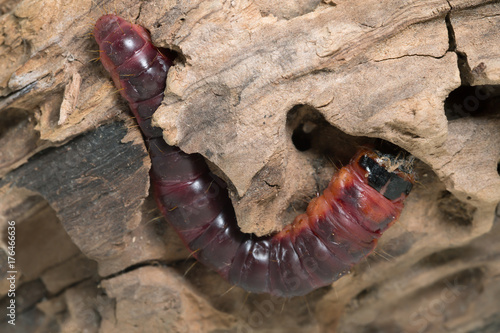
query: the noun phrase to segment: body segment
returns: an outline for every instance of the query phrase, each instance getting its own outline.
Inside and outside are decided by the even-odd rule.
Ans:
[[[101,51],[101,61],[110,74],[121,94],[127,101],[145,137],[152,161],[151,181],[159,208],[197,260],[218,272],[226,280],[251,292],[288,296],[303,295],[315,289],[332,283],[373,250],[381,234],[397,220],[403,208],[403,202],[415,181],[410,167],[401,167],[391,171],[387,161],[404,161],[366,149],[360,150],[348,164],[339,170],[321,196],[312,200],[308,206],[306,213],[297,216],[294,221],[277,234],[261,237],[242,233],[239,229],[225,183],[211,172],[200,154],[186,154],[176,147],[169,146],[162,138],[160,129],[151,126],[151,116],[160,104],[163,97],[168,69],[173,61],[154,47],[147,31],[114,15],[104,15],[95,24],[94,34]]]

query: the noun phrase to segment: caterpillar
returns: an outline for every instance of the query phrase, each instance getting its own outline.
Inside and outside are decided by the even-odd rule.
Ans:
[[[313,290],[330,284],[347,272],[354,265],[373,251],[381,234],[397,220],[403,208],[403,203],[415,181],[411,159],[385,154],[366,148],[360,149],[349,163],[336,173],[323,193],[310,201],[305,213],[298,215],[293,222],[278,233],[262,237],[243,233],[239,230],[234,211],[225,183],[210,171],[203,157],[198,154],[186,154],[177,147],[170,146],[163,140],[161,130],[151,125],[151,117],[163,99],[167,73],[173,62],[173,58],[163,54],[153,45],[148,30],[109,13],[97,19],[93,32],[101,53],[100,60],[122,95],[128,102],[131,110],[137,120],[149,150],[152,163],[150,176],[156,202],[165,217],[197,260],[217,272],[226,280],[250,292],[263,293],[287,297],[303,295]]]

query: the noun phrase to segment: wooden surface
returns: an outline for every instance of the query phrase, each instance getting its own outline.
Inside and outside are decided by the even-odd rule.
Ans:
[[[76,332],[85,328],[92,332],[303,332],[494,332],[500,330],[500,247],[499,242],[500,160],[500,4],[496,1],[318,1],[123,1],[0,1],[0,220],[3,250],[7,221],[16,220],[18,281],[18,326],[10,331]],[[415,169],[420,180],[409,198],[400,221],[381,240],[376,252],[338,281],[305,297],[286,301],[233,289],[214,272],[195,264],[171,228],[162,220],[149,193],[149,160],[139,132],[99,62],[96,44],[88,35],[95,20],[107,10],[147,27],[157,45],[175,50],[180,56],[168,76],[166,96],[154,119],[164,130],[164,138],[188,152],[200,152],[214,171],[227,181],[241,230],[261,235],[283,228],[328,182],[337,166],[346,163],[360,144],[388,147],[388,141],[419,158]],[[0,249],[0,292],[7,294],[6,252]]]

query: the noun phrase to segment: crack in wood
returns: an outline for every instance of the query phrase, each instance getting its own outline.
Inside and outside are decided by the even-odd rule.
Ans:
[[[469,86],[473,82],[473,78],[472,71],[468,62],[466,53],[462,51],[458,51],[457,44],[455,33],[451,20],[451,14],[452,10],[451,8],[445,17],[446,26],[448,30],[449,44],[449,51],[456,53],[457,57],[457,64],[460,75],[461,85],[465,85]]]

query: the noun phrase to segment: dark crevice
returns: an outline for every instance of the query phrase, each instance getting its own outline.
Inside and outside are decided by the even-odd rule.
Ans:
[[[33,82],[18,90],[10,92],[10,93],[5,96],[0,96],[0,110],[4,110],[6,108],[15,101],[21,97],[25,95],[35,88],[37,86],[37,82],[44,79],[47,76],[44,76],[37,81]]]
[[[477,86],[461,86],[451,92],[446,99],[444,103],[444,110],[448,121],[469,117],[499,117],[498,107],[497,106],[500,100],[500,85],[479,85]]]
[[[375,294],[376,294],[378,290],[378,286],[376,285],[372,285],[360,291],[354,298],[355,301],[360,303],[370,298],[370,295],[373,299],[374,295]]]
[[[310,132],[306,130],[304,124],[301,124],[303,125],[299,126],[293,130],[292,136],[291,138],[293,143],[297,150],[302,151],[306,151],[310,149],[311,147],[311,141],[312,137]]]
[[[451,20],[451,15],[454,9],[449,2],[450,10],[445,17],[446,26],[448,31],[449,46],[448,51],[453,52],[457,55],[457,65],[459,72],[461,82],[461,86],[456,89],[449,94],[444,103],[445,115],[449,121],[466,117],[475,117],[492,116],[496,117],[498,113],[496,106],[500,98],[500,85],[474,85],[475,79],[484,76],[484,72],[486,67],[485,63],[480,63],[472,70],[469,64],[467,54],[459,49],[455,33]]]
[[[449,46],[448,51],[450,51],[455,52],[457,48],[456,39],[455,33],[451,22],[451,10],[445,17],[445,21],[448,33],[448,42]]]
[[[429,268],[433,268],[441,266],[450,265],[450,263],[455,262],[469,258],[473,258],[478,252],[472,247],[460,247],[456,248],[451,248],[438,251],[431,254],[421,259],[416,265]]]
[[[458,50],[457,45],[455,33],[451,21],[451,9],[445,17],[446,26],[448,31],[448,35],[449,45],[448,51],[455,52],[457,55],[457,65],[459,70],[461,82],[461,86],[470,86],[473,81],[472,71],[468,63],[467,57],[466,53]]]
[[[446,56],[447,52],[440,56],[436,56],[429,54],[416,54],[418,53],[411,54],[407,54],[395,57],[391,57],[372,61],[376,63],[393,60],[402,59],[408,57],[428,57],[436,59],[441,59]]]
[[[33,309],[45,298],[47,297],[47,291],[44,284],[40,279],[33,280],[23,283],[14,290],[14,295],[12,298],[6,294],[0,299],[0,307],[6,310],[7,315],[0,316],[0,321],[1,325],[7,325],[4,323],[13,318],[9,316],[10,311],[8,307],[12,305],[11,300],[14,300],[15,311],[15,315],[20,315]]]
[[[463,52],[457,50],[456,52],[457,56],[457,61],[458,67],[460,74],[461,84],[464,86],[470,86],[473,81],[473,78],[471,69],[468,63],[467,55]]]
[[[265,184],[270,187],[274,187],[279,188],[280,186],[276,184],[272,184],[264,180]]]
[[[321,156],[332,160],[326,164],[333,162],[339,168],[348,163],[353,154],[360,146],[374,146],[375,139],[351,136],[332,126],[316,108],[308,105],[297,105],[288,111],[286,126],[293,145],[299,152],[306,152],[315,156]],[[314,161],[319,161],[316,157]]]
[[[166,266],[166,263],[163,262],[158,260],[149,260],[147,261],[142,262],[129,266],[122,270],[104,277],[103,276],[101,280],[108,280],[116,277],[130,272],[138,269],[143,267],[150,266],[156,267],[157,266]]]
[[[394,145],[387,141],[381,139],[358,136],[352,136],[345,133],[328,122],[320,111],[312,106],[299,104],[290,109],[287,114],[286,127],[291,139],[292,144],[298,151],[307,153],[310,156],[316,156],[313,160],[318,161],[317,156],[328,159],[328,165],[333,163],[336,167],[340,168],[348,163],[352,157],[353,153],[361,147],[370,147],[381,151],[385,153],[390,153],[396,155],[401,152],[401,148]],[[407,135],[415,135],[410,133]]]
[[[440,212],[443,218],[443,222],[450,226],[454,226],[464,228],[472,227],[474,214],[477,209],[473,206],[462,202],[455,197],[451,192],[447,191],[443,191],[437,200],[437,205]]]
[[[97,277],[96,275],[79,280],[66,286],[58,292],[54,293],[45,292],[45,297],[49,299],[53,299],[58,297],[62,295],[67,291],[89,281],[95,281],[97,286],[103,281],[111,279],[116,277],[130,272],[143,267],[152,266],[154,267],[159,266],[167,266],[167,264],[163,262],[156,260],[149,260],[129,266],[122,270],[104,277]],[[175,263],[172,263],[172,266],[175,266]],[[183,263],[187,260],[182,260]]]
[[[95,277],[88,277],[83,279],[82,279],[72,283],[68,285],[56,293],[50,294],[47,295],[47,298],[52,299],[52,298],[56,298],[64,294],[66,291],[71,289],[75,287],[88,281],[91,281],[96,280]]]

